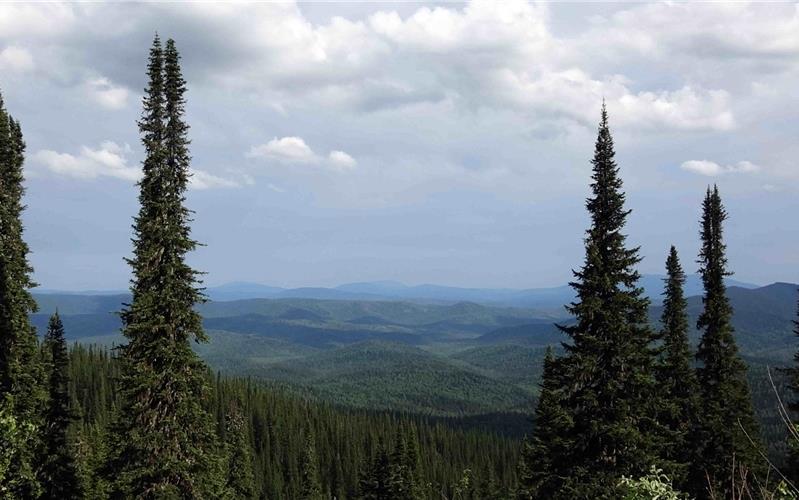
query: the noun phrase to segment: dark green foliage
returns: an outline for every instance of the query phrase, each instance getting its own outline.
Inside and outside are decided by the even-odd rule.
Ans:
[[[319,397],[356,408],[403,411],[438,416],[473,414],[513,409],[530,400],[531,394],[513,385],[488,377],[482,372],[449,362],[444,358],[416,347],[396,343],[369,341],[314,353],[303,358],[262,366],[256,366],[246,372],[250,375],[279,381],[306,388]]]
[[[418,461],[419,458],[414,446],[409,443],[413,438],[407,435],[407,429],[403,427],[398,427],[395,435],[394,448],[390,456],[390,490],[393,498],[410,500],[423,498],[423,494],[420,482],[417,475],[419,466]]]
[[[488,467],[482,471],[477,490],[477,498],[484,500],[502,500],[506,498],[499,485],[496,480],[495,473],[490,467]]]
[[[236,499],[249,499],[255,497],[255,485],[253,473],[253,466],[252,451],[250,445],[250,438],[246,422],[238,404],[232,403],[224,421],[226,425],[224,433],[227,461],[225,488],[227,494]]]
[[[799,348],[794,355],[794,365],[788,369],[784,370],[788,378],[788,385],[792,398],[788,404],[788,409],[792,412],[794,416],[799,415]],[[789,437],[788,470],[788,474],[790,478],[795,484],[799,484],[799,443],[793,437]],[[799,337],[799,320],[794,320],[794,332]],[[799,428],[799,423],[795,418],[793,424],[795,428]],[[796,309],[799,311],[799,304]]]
[[[24,144],[20,124],[8,114],[0,96],[0,396],[7,412],[20,429],[41,429],[44,398],[43,375],[36,333],[29,321],[29,314],[36,311],[36,304],[29,290],[34,284],[31,278],[32,269],[27,260],[29,249],[23,238],[23,227],[21,217],[24,207],[22,200],[24,193],[23,180]],[[41,457],[36,456],[40,445],[37,432],[22,443],[22,448],[16,450],[0,485],[0,489],[21,497],[33,497],[38,494],[39,485],[31,472],[40,465]]]
[[[543,374],[539,399],[535,412],[535,429],[532,436],[525,439],[521,449],[518,477],[519,477],[519,487],[517,495],[518,499],[550,498],[556,495],[565,480],[561,472],[563,465],[559,461],[566,455],[569,441],[568,433],[572,424],[570,415],[563,408],[563,381],[558,379],[559,373],[556,366],[560,361],[555,359],[552,349],[549,348],[543,363]]]
[[[693,365],[691,348],[688,338],[688,325],[687,304],[683,291],[685,275],[680,263],[676,248],[672,246],[666,262],[666,274],[660,336],[661,344],[659,361],[656,367],[656,375],[658,383],[658,393],[661,399],[658,417],[664,429],[662,456],[666,462],[668,475],[679,489],[685,485],[690,466],[695,457],[695,447],[691,440],[696,420],[699,401],[697,380]]]
[[[563,455],[556,457],[559,472],[565,479],[554,489],[570,497],[605,497],[618,495],[618,481],[622,475],[642,476],[656,460],[652,439],[653,415],[651,396],[653,389],[652,365],[653,354],[649,346],[652,336],[647,321],[648,302],[638,284],[639,274],[634,267],[640,260],[637,248],[627,248],[623,230],[629,211],[624,208],[625,199],[608,124],[607,112],[603,106],[593,161],[592,194],[586,205],[592,220],[585,239],[585,261],[572,284],[578,299],[566,309],[575,317],[575,324],[560,328],[572,341],[564,346],[567,354],[557,363],[557,378],[560,382],[564,407],[572,419],[568,446],[563,446]]]
[[[389,460],[389,456],[382,441],[378,445],[377,451],[371,461],[370,465],[364,468],[364,472],[359,485],[358,496],[357,498],[361,500],[393,500],[391,485],[391,465]]]
[[[44,439],[45,458],[39,474],[45,498],[73,499],[82,498],[83,494],[77,473],[73,448],[68,439],[68,429],[75,417],[72,411],[69,390],[69,357],[64,335],[64,327],[56,312],[51,318],[44,342],[45,352],[50,362],[49,389],[49,397],[45,415]]]
[[[301,484],[299,500],[320,500],[322,497],[322,488],[320,482],[318,468],[318,461],[313,437],[308,433],[301,457],[300,466]]]
[[[724,278],[732,274],[727,270],[726,246],[723,241],[723,224],[727,217],[717,187],[708,190],[704,200],[700,234],[702,244],[699,257],[700,272],[705,290],[703,301],[704,307],[698,319],[697,328],[703,331],[696,357],[700,364],[697,372],[701,395],[699,427],[694,443],[701,444],[700,456],[694,466],[693,493],[699,496],[707,496],[708,487],[723,497],[728,495],[731,487],[729,478],[740,475],[741,469],[751,475],[760,472],[761,459],[758,455],[759,433],[753,410],[749,386],[746,376],[747,366],[739,356],[731,322],[733,312],[726,294]]]
[[[190,236],[190,211],[183,206],[189,173],[187,126],[183,121],[185,84],[180,73],[179,56],[171,39],[163,50],[157,36],[151,50],[148,68],[149,84],[143,101],[144,109],[139,126],[146,154],[139,194],[140,209],[134,224],[134,251],[129,262],[133,270],[132,301],[122,314],[127,345],[121,346],[123,403],[114,439],[122,445],[109,463],[108,473],[115,478],[114,488],[120,495],[150,498],[207,498],[218,493],[220,474],[215,438],[210,418],[202,402],[209,397],[204,365],[191,348],[190,341],[205,341],[200,317],[193,306],[204,299],[197,286],[199,274],[185,262],[185,255],[197,246]]]
[[[322,497],[357,498],[361,469],[370,470],[380,442],[396,444],[398,431],[404,438],[406,452],[398,452],[391,446],[383,446],[388,461],[385,484],[390,484],[392,457],[404,454],[413,477],[415,498],[452,498],[453,488],[465,468],[478,472],[477,483],[481,484],[483,470],[493,470],[499,490],[507,492],[515,487],[515,471],[518,449],[517,441],[478,430],[458,430],[457,419],[439,420],[336,408],[326,403],[305,400],[278,389],[268,388],[249,380],[218,377],[204,403],[208,411],[221,412],[221,426],[216,427],[223,442],[232,443],[238,440],[224,417],[232,405],[240,411],[247,428],[245,441],[252,459],[255,498],[298,498],[302,489],[302,458],[307,446],[306,436],[311,435],[317,460],[317,471]],[[111,424],[111,416],[123,402],[119,389],[120,360],[109,357],[105,350],[77,345],[70,352],[70,394],[80,419],[72,424],[72,434],[76,442],[78,467],[88,498],[109,498],[110,492],[105,479],[96,472],[116,442],[102,438]],[[228,488],[217,496],[238,497]]]

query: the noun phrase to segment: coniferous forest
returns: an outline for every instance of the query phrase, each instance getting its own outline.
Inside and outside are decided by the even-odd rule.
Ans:
[[[542,366],[529,366],[530,373],[543,373],[523,440],[484,427],[460,425],[452,419],[401,412],[355,409],[303,395],[253,377],[235,377],[210,370],[193,346],[209,341],[197,306],[205,302],[200,271],[186,261],[200,243],[191,237],[192,210],[185,204],[191,166],[189,125],[185,118],[187,87],[176,42],[155,37],[146,66],[147,81],[138,128],[144,152],[136,216],[132,228],[130,300],[120,312],[124,344],[115,348],[67,343],[64,323],[57,312],[50,317],[46,332],[37,332],[30,319],[37,309],[23,225],[25,145],[22,126],[12,115],[13,104],[0,101],[0,485],[0,497],[14,499],[150,498],[183,499],[236,498],[293,499],[537,499],[650,498],[747,499],[798,498],[799,442],[792,418],[799,410],[799,348],[793,365],[770,371],[789,386],[787,392],[771,391],[766,373],[751,374],[737,347],[725,279],[730,276],[724,234],[728,217],[718,186],[709,186],[701,201],[698,266],[704,293],[696,328],[701,334],[698,350],[691,344],[685,269],[693,260],[672,247],[664,250],[666,276],[660,317],[652,322],[639,271],[640,250],[627,241],[626,225],[630,214],[611,130],[611,115],[602,103],[593,158],[583,263],[572,272],[575,300],[566,307],[571,320],[558,325],[561,341],[547,349]],[[752,391],[781,405],[780,431],[759,423]],[[775,439],[780,440],[784,456],[774,458]]]

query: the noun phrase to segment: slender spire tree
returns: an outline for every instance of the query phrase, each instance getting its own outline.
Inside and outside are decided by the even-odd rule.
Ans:
[[[300,469],[301,479],[300,500],[320,500],[322,497],[322,488],[320,482],[317,460],[316,450],[314,444],[312,435],[309,432],[306,436],[306,441],[301,458]]]
[[[219,460],[212,419],[203,406],[209,395],[206,367],[191,348],[190,341],[206,341],[199,315],[193,307],[205,299],[198,287],[198,273],[185,262],[185,256],[198,245],[190,236],[190,212],[184,204],[189,175],[188,126],[183,120],[186,88],[180,71],[179,56],[173,41],[169,39],[164,50],[157,35],[150,52],[148,68],[149,83],[143,101],[143,113],[139,126],[145,151],[139,199],[140,209],[134,223],[134,255],[128,261],[132,268],[132,301],[122,313],[123,332],[128,341],[120,350],[123,371],[120,386],[124,402],[117,431],[121,446],[107,472],[115,477],[115,493],[142,498],[207,498],[216,496],[221,482]]]
[[[410,499],[414,499],[414,480],[412,467],[410,461],[407,438],[404,427],[398,426],[396,431],[394,448],[390,456],[390,488],[394,498]]]
[[[518,499],[553,498],[565,479],[559,470],[562,465],[556,462],[564,455],[567,446],[571,424],[571,419],[562,406],[562,384],[557,378],[558,371],[556,367],[557,361],[550,346],[547,351],[543,364],[543,373],[539,398],[534,420],[535,430],[532,436],[523,441],[518,474],[519,480]]]
[[[660,357],[656,372],[658,383],[658,393],[661,399],[660,404],[659,420],[664,429],[664,439],[662,455],[667,464],[669,475],[678,487],[682,488],[685,484],[690,465],[695,457],[693,451],[695,447],[691,440],[697,416],[698,404],[698,386],[692,362],[692,352],[688,337],[688,325],[687,302],[684,295],[685,274],[679,260],[676,248],[672,246],[666,261],[666,273],[660,336],[661,343]]]
[[[237,405],[232,403],[225,420],[226,429],[225,436],[227,451],[227,458],[228,464],[226,474],[226,493],[235,499],[249,499],[255,497],[255,484],[253,472],[253,462],[246,421]]]
[[[25,191],[23,185],[23,169],[25,145],[19,123],[8,114],[0,96],[0,399],[6,413],[10,413],[21,428],[41,429],[44,400],[43,375],[36,332],[29,320],[29,315],[38,309],[29,289],[36,285],[31,279],[32,269],[28,261],[29,249],[23,238],[23,227],[21,216],[25,208],[22,201]],[[25,441],[22,448],[15,453],[16,458],[10,465],[5,477],[11,493],[24,498],[34,497],[39,492],[39,486],[32,472],[40,466],[42,457],[38,456],[39,442],[37,432],[33,438]]]
[[[738,354],[732,323],[732,308],[726,294],[725,277],[733,274],[727,269],[726,246],[723,240],[723,224],[728,216],[723,206],[717,186],[712,189],[708,188],[704,201],[700,235],[702,243],[698,262],[704,288],[703,309],[697,321],[697,328],[703,332],[696,357],[700,365],[697,371],[701,394],[701,401],[698,436],[694,442],[702,444],[700,457],[695,467],[694,493],[701,497],[708,497],[710,488],[716,496],[727,497],[731,492],[730,478],[739,477],[742,470],[756,475],[763,469],[758,452],[760,445],[759,431],[755,417],[746,373],[747,367]]]
[[[578,297],[567,309],[575,318],[574,324],[560,327],[571,339],[563,345],[567,353],[559,364],[557,378],[563,383],[564,407],[571,417],[570,443],[560,460],[564,482],[556,487],[560,494],[570,497],[617,497],[619,479],[624,475],[637,477],[644,474],[657,459],[652,438],[654,428],[653,377],[653,352],[649,345],[653,336],[649,328],[647,315],[649,302],[638,285],[639,273],[634,269],[640,260],[637,247],[628,248],[623,229],[630,211],[624,208],[625,199],[608,122],[608,114],[603,104],[593,161],[592,195],[585,204],[592,220],[585,239],[585,261],[571,284]]]
[[[44,498],[75,499],[84,497],[78,477],[74,454],[68,441],[67,431],[75,417],[70,406],[69,381],[69,356],[62,322],[57,312],[50,317],[44,344],[50,362],[49,391],[44,438],[46,457],[40,474]]]

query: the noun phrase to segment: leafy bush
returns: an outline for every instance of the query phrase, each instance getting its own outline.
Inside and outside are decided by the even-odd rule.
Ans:
[[[653,466],[650,470],[649,474],[637,479],[622,477],[620,485],[624,490],[624,500],[685,500],[689,498],[687,495],[674,489],[668,476],[660,469]]]

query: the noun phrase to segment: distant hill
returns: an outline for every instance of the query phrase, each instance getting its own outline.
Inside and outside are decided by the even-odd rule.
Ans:
[[[799,347],[799,342],[793,331],[793,322],[796,318],[796,306],[799,295],[796,284],[782,283],[776,283],[762,287],[753,289],[734,286],[728,287],[728,295],[734,310],[733,322],[736,339],[742,354],[763,359],[769,359],[775,362],[787,361]],[[692,327],[691,338],[695,343],[699,341],[699,332],[695,330],[696,321],[702,309],[702,300],[700,296],[688,297],[689,323]],[[650,311],[651,321],[656,324],[662,312],[662,306],[655,306]]]
[[[569,318],[540,309],[483,304],[468,301],[446,302],[399,300],[325,300],[300,298],[212,301],[198,306],[211,341],[194,347],[213,369],[272,381],[304,395],[312,395],[348,407],[421,413],[441,417],[471,415],[479,422],[488,414],[530,411],[537,389],[546,345],[558,345],[567,338],[556,329],[555,322],[569,322]],[[799,345],[793,331],[798,285],[781,283],[755,288],[732,286],[727,289],[735,312],[733,320],[741,353],[753,369],[750,373],[757,394],[761,421],[770,422],[768,387],[762,387],[764,367],[787,364]],[[31,318],[41,333],[45,331],[49,314],[59,308],[69,340],[108,346],[121,343],[119,315],[115,314],[129,298],[124,295],[35,294],[41,310]],[[688,298],[692,326],[702,307],[701,296]],[[350,294],[366,294],[372,285],[363,284],[345,291]],[[650,318],[655,328],[662,309],[656,304],[650,310]],[[387,283],[381,293],[401,285]],[[698,332],[691,330],[691,339],[698,342]]]
[[[375,281],[344,284],[333,288],[318,287],[284,288],[246,282],[235,282],[207,288],[206,293],[211,301],[221,302],[254,299],[296,299],[374,301],[398,301],[419,303],[450,304],[461,302],[470,302],[487,305],[543,309],[561,316],[563,306],[574,299],[573,289],[566,285],[548,288],[515,289],[505,288],[465,288],[426,284],[411,286],[392,281]],[[640,284],[654,303],[660,303],[663,289],[663,276],[650,274],[641,276]],[[104,296],[114,299],[127,296],[122,292],[66,292],[50,290],[37,290],[38,295],[74,296]],[[698,295],[702,292],[701,279],[696,275],[688,275],[685,290],[687,296]],[[750,289],[758,286],[729,279],[727,285]]]
[[[388,409],[432,415],[465,415],[501,411],[525,407],[532,399],[532,393],[516,386],[482,374],[475,370],[454,364],[445,358],[404,344],[370,341],[321,352],[299,359],[257,368],[251,375],[308,388],[321,397],[355,408]]]
[[[543,361],[546,351],[546,347],[530,347],[514,345],[492,345],[475,347],[452,355],[451,359],[461,361],[489,376],[508,383],[527,389],[536,394],[539,390],[538,385],[543,371]]]
[[[573,290],[567,285],[548,288],[514,289],[506,288],[466,288],[427,284],[410,286],[394,281],[377,281],[344,284],[333,288],[303,288],[287,289],[248,283],[234,283],[208,288],[207,293],[212,300],[235,300],[249,298],[302,298],[332,300],[395,300],[438,303],[471,302],[482,304],[545,309],[559,309],[574,298]],[[660,303],[663,289],[663,275],[642,275],[640,284],[653,302]],[[699,295],[702,290],[701,281],[698,275],[689,275],[686,282],[686,295]],[[754,288],[758,286],[734,280],[727,280],[728,286],[735,286],[745,288]]]
[[[535,346],[544,346],[559,343],[565,339],[564,335],[557,329],[554,322],[547,323],[537,323],[520,325],[500,328],[489,332],[479,337],[477,340],[480,344],[492,344]]]

